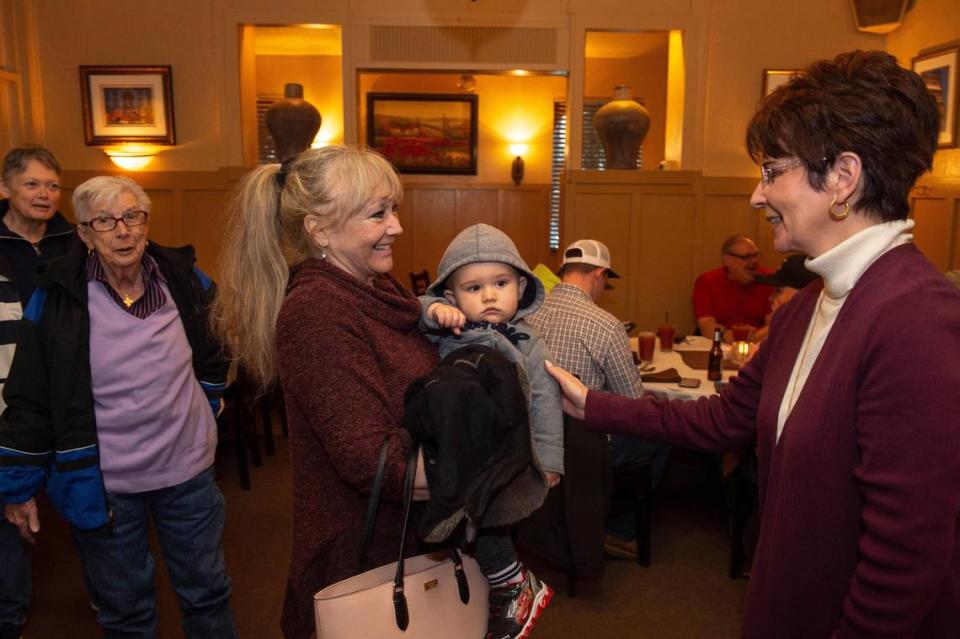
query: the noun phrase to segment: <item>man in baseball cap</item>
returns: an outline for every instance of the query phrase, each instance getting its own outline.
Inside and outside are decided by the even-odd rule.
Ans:
[[[599,297],[601,291],[605,289],[611,289],[608,279],[619,279],[619,275],[611,269],[610,252],[606,245],[597,240],[589,239],[583,239],[571,243],[564,252],[564,257],[560,269],[561,279],[566,274],[577,273],[586,277],[578,278],[576,284],[585,290],[596,301]],[[578,267],[569,266],[574,264],[583,265]]]
[[[564,252],[560,271],[561,283],[555,285],[541,307],[525,319],[540,333],[553,356],[551,361],[576,375],[592,390],[600,390],[634,398],[642,396],[641,381],[622,322],[595,303],[610,278],[620,278],[611,267],[610,250],[599,240],[581,239],[570,244]],[[585,540],[596,534],[596,543],[578,551],[577,569],[583,574],[597,574],[591,553],[602,572],[603,553],[636,560],[638,551],[634,516],[628,512],[606,522],[584,519],[576,523],[589,533]],[[609,442],[613,465],[618,466],[639,460],[653,460],[653,486],[659,481],[668,460],[670,445],[615,434]],[[602,435],[594,440],[588,439],[578,442],[576,454],[568,447],[564,455],[574,468],[578,455],[590,455],[593,446],[607,447],[606,438]],[[532,532],[528,526],[526,540],[536,537],[540,542],[552,532],[539,530]],[[575,474],[568,474],[566,481],[577,481]],[[606,499],[606,494],[596,494],[596,500]],[[583,491],[583,499],[589,499],[588,492]],[[552,531],[560,528],[543,525]],[[588,480],[581,485],[595,485]],[[536,545],[528,544],[536,552]]]

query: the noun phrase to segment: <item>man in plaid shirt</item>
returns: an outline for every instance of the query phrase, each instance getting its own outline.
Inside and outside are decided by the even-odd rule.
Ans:
[[[611,279],[620,277],[611,269],[610,253],[606,245],[596,240],[585,239],[574,242],[566,249],[560,271],[561,282],[554,287],[539,310],[525,318],[541,335],[553,356],[553,362],[580,378],[589,389],[606,391],[634,398],[641,396],[643,392],[639,373],[634,363],[627,336],[621,321],[597,305],[596,301]],[[614,466],[653,459],[652,485],[656,486],[662,476],[669,455],[670,445],[616,435],[611,437],[611,451]],[[608,520],[604,549],[609,555],[636,560],[637,552],[635,518],[630,512]]]

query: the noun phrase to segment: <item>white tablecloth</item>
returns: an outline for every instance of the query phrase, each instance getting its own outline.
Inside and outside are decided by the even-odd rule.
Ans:
[[[684,388],[675,383],[658,383],[654,382],[644,383],[644,391],[671,398],[682,399],[692,399],[717,393],[714,382],[707,379],[707,370],[694,370],[685,364],[679,351],[708,351],[712,344],[711,340],[701,336],[691,336],[682,344],[676,344],[673,351],[667,352],[662,352],[659,347],[659,341],[655,348],[653,360],[654,369],[645,371],[644,374],[654,373],[674,367],[683,378],[692,378],[702,380],[698,388]],[[722,377],[724,382],[737,373],[736,372],[724,369]],[[636,348],[636,338],[631,338],[631,347]]]

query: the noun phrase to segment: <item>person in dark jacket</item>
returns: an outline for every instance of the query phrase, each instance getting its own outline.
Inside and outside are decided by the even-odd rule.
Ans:
[[[0,425],[0,494],[7,518],[29,540],[40,531],[34,496],[42,487],[68,522],[84,570],[86,583],[107,637],[154,637],[156,629],[153,563],[148,544],[149,521],[153,522],[182,611],[184,634],[189,638],[234,638],[236,634],[229,602],[230,583],[225,573],[221,539],[225,516],[223,498],[214,482],[212,465],[216,441],[215,411],[228,367],[207,327],[207,306],[215,291],[209,279],[193,266],[193,248],[170,249],[146,242],[151,201],[136,183],[125,177],[96,177],[78,186],[72,199],[84,245],[51,262],[38,278],[38,288],[27,308],[4,397],[8,405]]]
[[[74,229],[57,210],[61,194],[60,185],[61,168],[53,154],[43,147],[28,146],[11,149],[4,157],[0,181],[0,225],[0,350],[0,391],[7,378],[14,351],[19,321],[34,289],[36,271],[40,265],[53,258],[66,254],[78,241]],[[31,571],[29,547],[12,524],[0,517],[0,639],[18,639],[31,596]],[[6,405],[0,398],[0,413]]]

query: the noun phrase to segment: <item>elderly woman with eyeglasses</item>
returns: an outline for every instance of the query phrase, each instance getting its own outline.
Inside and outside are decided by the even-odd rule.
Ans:
[[[236,634],[229,602],[230,584],[225,572],[221,540],[224,523],[224,500],[215,483],[212,469],[216,440],[215,408],[224,384],[227,366],[218,343],[208,331],[207,309],[214,292],[211,281],[194,266],[193,248],[165,248],[147,241],[151,201],[137,184],[126,177],[96,177],[75,188],[73,203],[83,246],[47,264],[28,306],[4,396],[8,406],[0,426],[0,493],[7,518],[30,541],[40,530],[34,496],[42,487],[70,524],[91,597],[107,637],[153,637],[156,630],[154,564],[148,545],[148,531],[152,520],[183,615],[182,629],[188,638],[234,638]]]
[[[889,53],[856,51],[811,65],[763,100],[748,126],[747,148],[760,165],[762,178],[750,199],[772,225],[775,249],[809,255],[806,267],[823,278],[811,282],[773,316],[770,333],[757,354],[717,396],[690,402],[627,399],[590,391],[561,369],[553,369],[565,392],[565,409],[604,430],[719,451],[755,443],[759,462],[761,527],[744,608],[744,638],[959,637],[960,629],[960,294],[913,245],[908,195],[916,179],[931,166],[938,141],[938,105],[920,76],[899,66]]]

